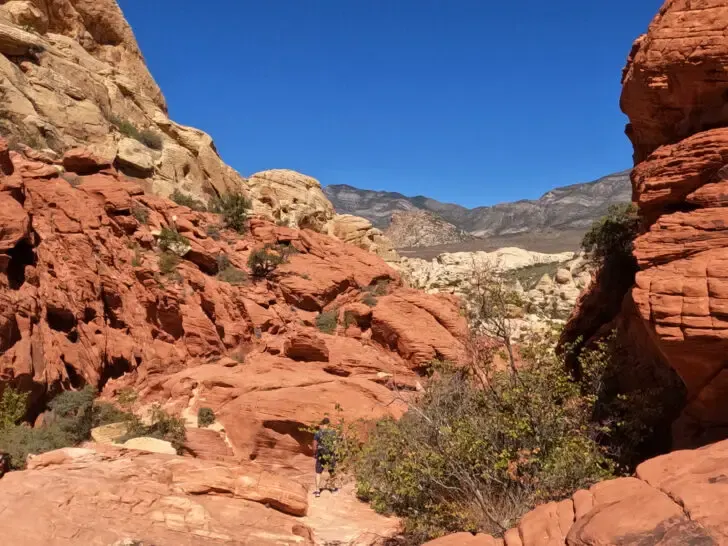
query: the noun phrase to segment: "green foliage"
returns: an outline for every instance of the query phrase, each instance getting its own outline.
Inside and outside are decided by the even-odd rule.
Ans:
[[[218,271],[217,278],[222,281],[234,285],[239,285],[245,283],[248,279],[247,274],[241,270],[232,265],[227,255],[221,254],[217,259]]]
[[[198,410],[198,426],[202,428],[207,427],[211,425],[215,422],[216,418],[214,411],[210,408],[206,407],[203,407]]]
[[[411,404],[409,412],[399,421],[385,420],[377,425],[363,450],[357,466],[358,494],[381,512],[392,512],[406,518],[408,534],[422,541],[449,532],[465,530],[501,534],[537,503],[559,499],[612,474],[612,464],[595,440],[603,429],[601,424],[590,422],[597,398],[587,384],[574,381],[554,353],[550,338],[524,348],[519,371],[494,366],[494,354],[466,369],[440,364],[425,393]],[[596,367],[590,373],[598,376],[606,361],[601,354],[583,364]]]
[[[164,275],[171,275],[175,273],[180,262],[180,258],[172,252],[167,251],[160,254],[159,259],[159,268],[160,272]]]
[[[93,409],[93,417],[92,422],[94,428],[101,426],[128,421],[134,416],[130,413],[120,409],[114,404],[106,402],[95,402]]]
[[[133,203],[131,211],[133,216],[140,224],[144,225],[148,224],[149,216],[149,212],[147,208],[137,203]]]
[[[368,294],[364,295],[361,301],[365,304],[370,307],[374,307],[378,304],[377,298],[376,298],[371,294]]]
[[[253,276],[261,278],[266,277],[273,273],[278,266],[285,262],[286,257],[279,247],[267,245],[266,246],[252,251],[248,259],[248,265]]]
[[[149,437],[169,441],[176,450],[181,454],[185,444],[186,436],[184,422],[179,418],[171,416],[158,405],[154,405],[151,410],[149,425],[146,425],[140,418],[133,416],[127,423],[127,434],[117,441],[123,443],[130,439],[140,437]]]
[[[606,215],[602,218],[594,222],[589,231],[585,235],[582,242],[582,247],[595,262],[602,265],[608,262],[614,262],[621,263],[632,260],[632,247],[639,228],[639,220],[635,206],[631,204],[619,204],[610,206]]]
[[[210,204],[210,210],[221,215],[223,219],[225,226],[240,233],[244,233],[246,229],[246,224],[251,206],[250,200],[240,191],[234,191],[220,196],[213,199]]]
[[[381,279],[383,280],[378,280],[375,284],[370,286],[366,289],[369,294],[373,296],[386,296],[389,290],[390,281],[385,279]]]
[[[128,120],[112,115],[109,120],[119,131],[123,135],[136,140],[151,149],[160,150],[163,148],[163,140],[161,136],[155,132],[147,129],[141,131]]]
[[[137,140],[149,148],[153,150],[162,150],[163,146],[163,140],[161,136],[157,133],[151,130],[146,129],[139,132]]]
[[[3,390],[0,400],[0,431],[10,428],[17,424],[25,415],[27,410],[28,393],[19,391],[8,385]]]
[[[179,205],[187,207],[195,211],[202,212],[206,212],[207,208],[204,203],[192,197],[181,192],[177,189],[175,189],[170,198],[174,202]]]
[[[76,445],[89,438],[93,422],[93,402],[96,394],[93,388],[87,387],[80,391],[67,391],[60,394],[48,404],[51,412],[43,426],[36,428],[32,428],[26,424],[11,426],[0,430],[0,450],[4,451],[10,455],[11,466],[16,469],[24,468],[28,454],[38,454],[53,450]]]
[[[116,399],[119,405],[128,410],[138,399],[138,394],[132,387],[126,387],[119,390],[117,394]]]
[[[189,240],[178,232],[176,229],[164,226],[161,230],[158,241],[159,246],[162,251],[169,251],[179,255],[184,253],[183,249],[189,249]]]
[[[332,310],[320,313],[316,319],[316,325],[319,330],[320,331],[327,334],[333,334],[337,328],[338,322],[338,309],[332,309]]]
[[[138,244],[134,244],[132,248],[133,252],[134,252],[131,263],[133,267],[140,267],[142,263],[142,251]]]
[[[349,310],[348,310],[344,312],[344,317],[343,324],[344,322],[344,327],[347,328],[352,325],[358,325],[358,321],[355,313]]]
[[[220,226],[215,224],[208,224],[206,227],[206,232],[209,237],[216,241],[218,241],[221,239]]]

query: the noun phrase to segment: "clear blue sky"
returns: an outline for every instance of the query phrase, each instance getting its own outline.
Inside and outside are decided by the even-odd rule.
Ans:
[[[631,146],[622,131],[626,120],[618,107],[621,71],[634,39],[645,30],[663,0],[521,0],[517,2],[475,0],[120,0],[152,71],[167,99],[174,120],[210,132],[224,159],[244,175],[269,168],[291,168],[316,177],[324,184],[348,183],[355,186],[424,195],[469,206],[536,197],[555,186],[587,181],[631,166]]]

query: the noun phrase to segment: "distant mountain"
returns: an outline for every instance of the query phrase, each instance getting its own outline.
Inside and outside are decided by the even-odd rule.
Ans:
[[[537,200],[526,200],[470,209],[454,204],[443,203],[423,196],[407,197],[399,193],[358,189],[347,185],[328,185],[324,190],[337,211],[367,218],[377,227],[384,230],[388,228],[393,213],[400,211],[424,210],[433,213],[463,231],[479,237],[509,236],[527,234],[570,232],[585,232],[593,221],[603,215],[611,204],[631,201],[630,170],[602,177],[597,181],[556,188],[548,192]]]

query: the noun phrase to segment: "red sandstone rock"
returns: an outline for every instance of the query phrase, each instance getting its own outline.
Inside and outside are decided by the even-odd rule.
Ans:
[[[62,161],[64,167],[67,171],[82,175],[92,174],[104,169],[111,168],[111,163],[96,156],[87,149],[83,148],[76,148],[68,151],[64,154]]]
[[[45,454],[32,460],[27,471],[7,474],[0,482],[0,509],[4,515],[1,526],[3,543],[15,546],[74,546],[79,544],[107,546],[123,539],[132,539],[148,544],[189,546],[222,543],[234,545],[312,545],[311,530],[293,515],[304,515],[307,509],[306,492],[301,486],[266,473],[253,465],[234,466],[164,455],[125,451],[98,446],[93,449],[67,449]]]
[[[284,347],[284,354],[293,360],[308,362],[327,362],[329,359],[329,352],[325,342],[321,337],[308,332],[298,332],[286,341]]]

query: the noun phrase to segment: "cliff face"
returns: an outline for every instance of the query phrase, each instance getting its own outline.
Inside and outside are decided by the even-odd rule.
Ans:
[[[636,166],[632,173],[633,195],[643,222],[643,230],[633,245],[639,268],[634,284],[627,292],[617,321],[628,333],[635,357],[641,360],[654,360],[675,370],[685,385],[688,399],[674,430],[676,445],[700,444],[728,435],[728,362],[725,357],[728,346],[728,158],[728,116],[724,101],[728,91],[728,45],[723,38],[728,29],[728,5],[718,0],[675,0],[667,1],[645,35],[636,41],[624,73],[623,109],[631,119],[627,131],[634,143]],[[613,317],[596,315],[595,308],[608,309],[615,295],[598,285],[582,299],[581,308],[572,319],[570,333],[594,334]]]

